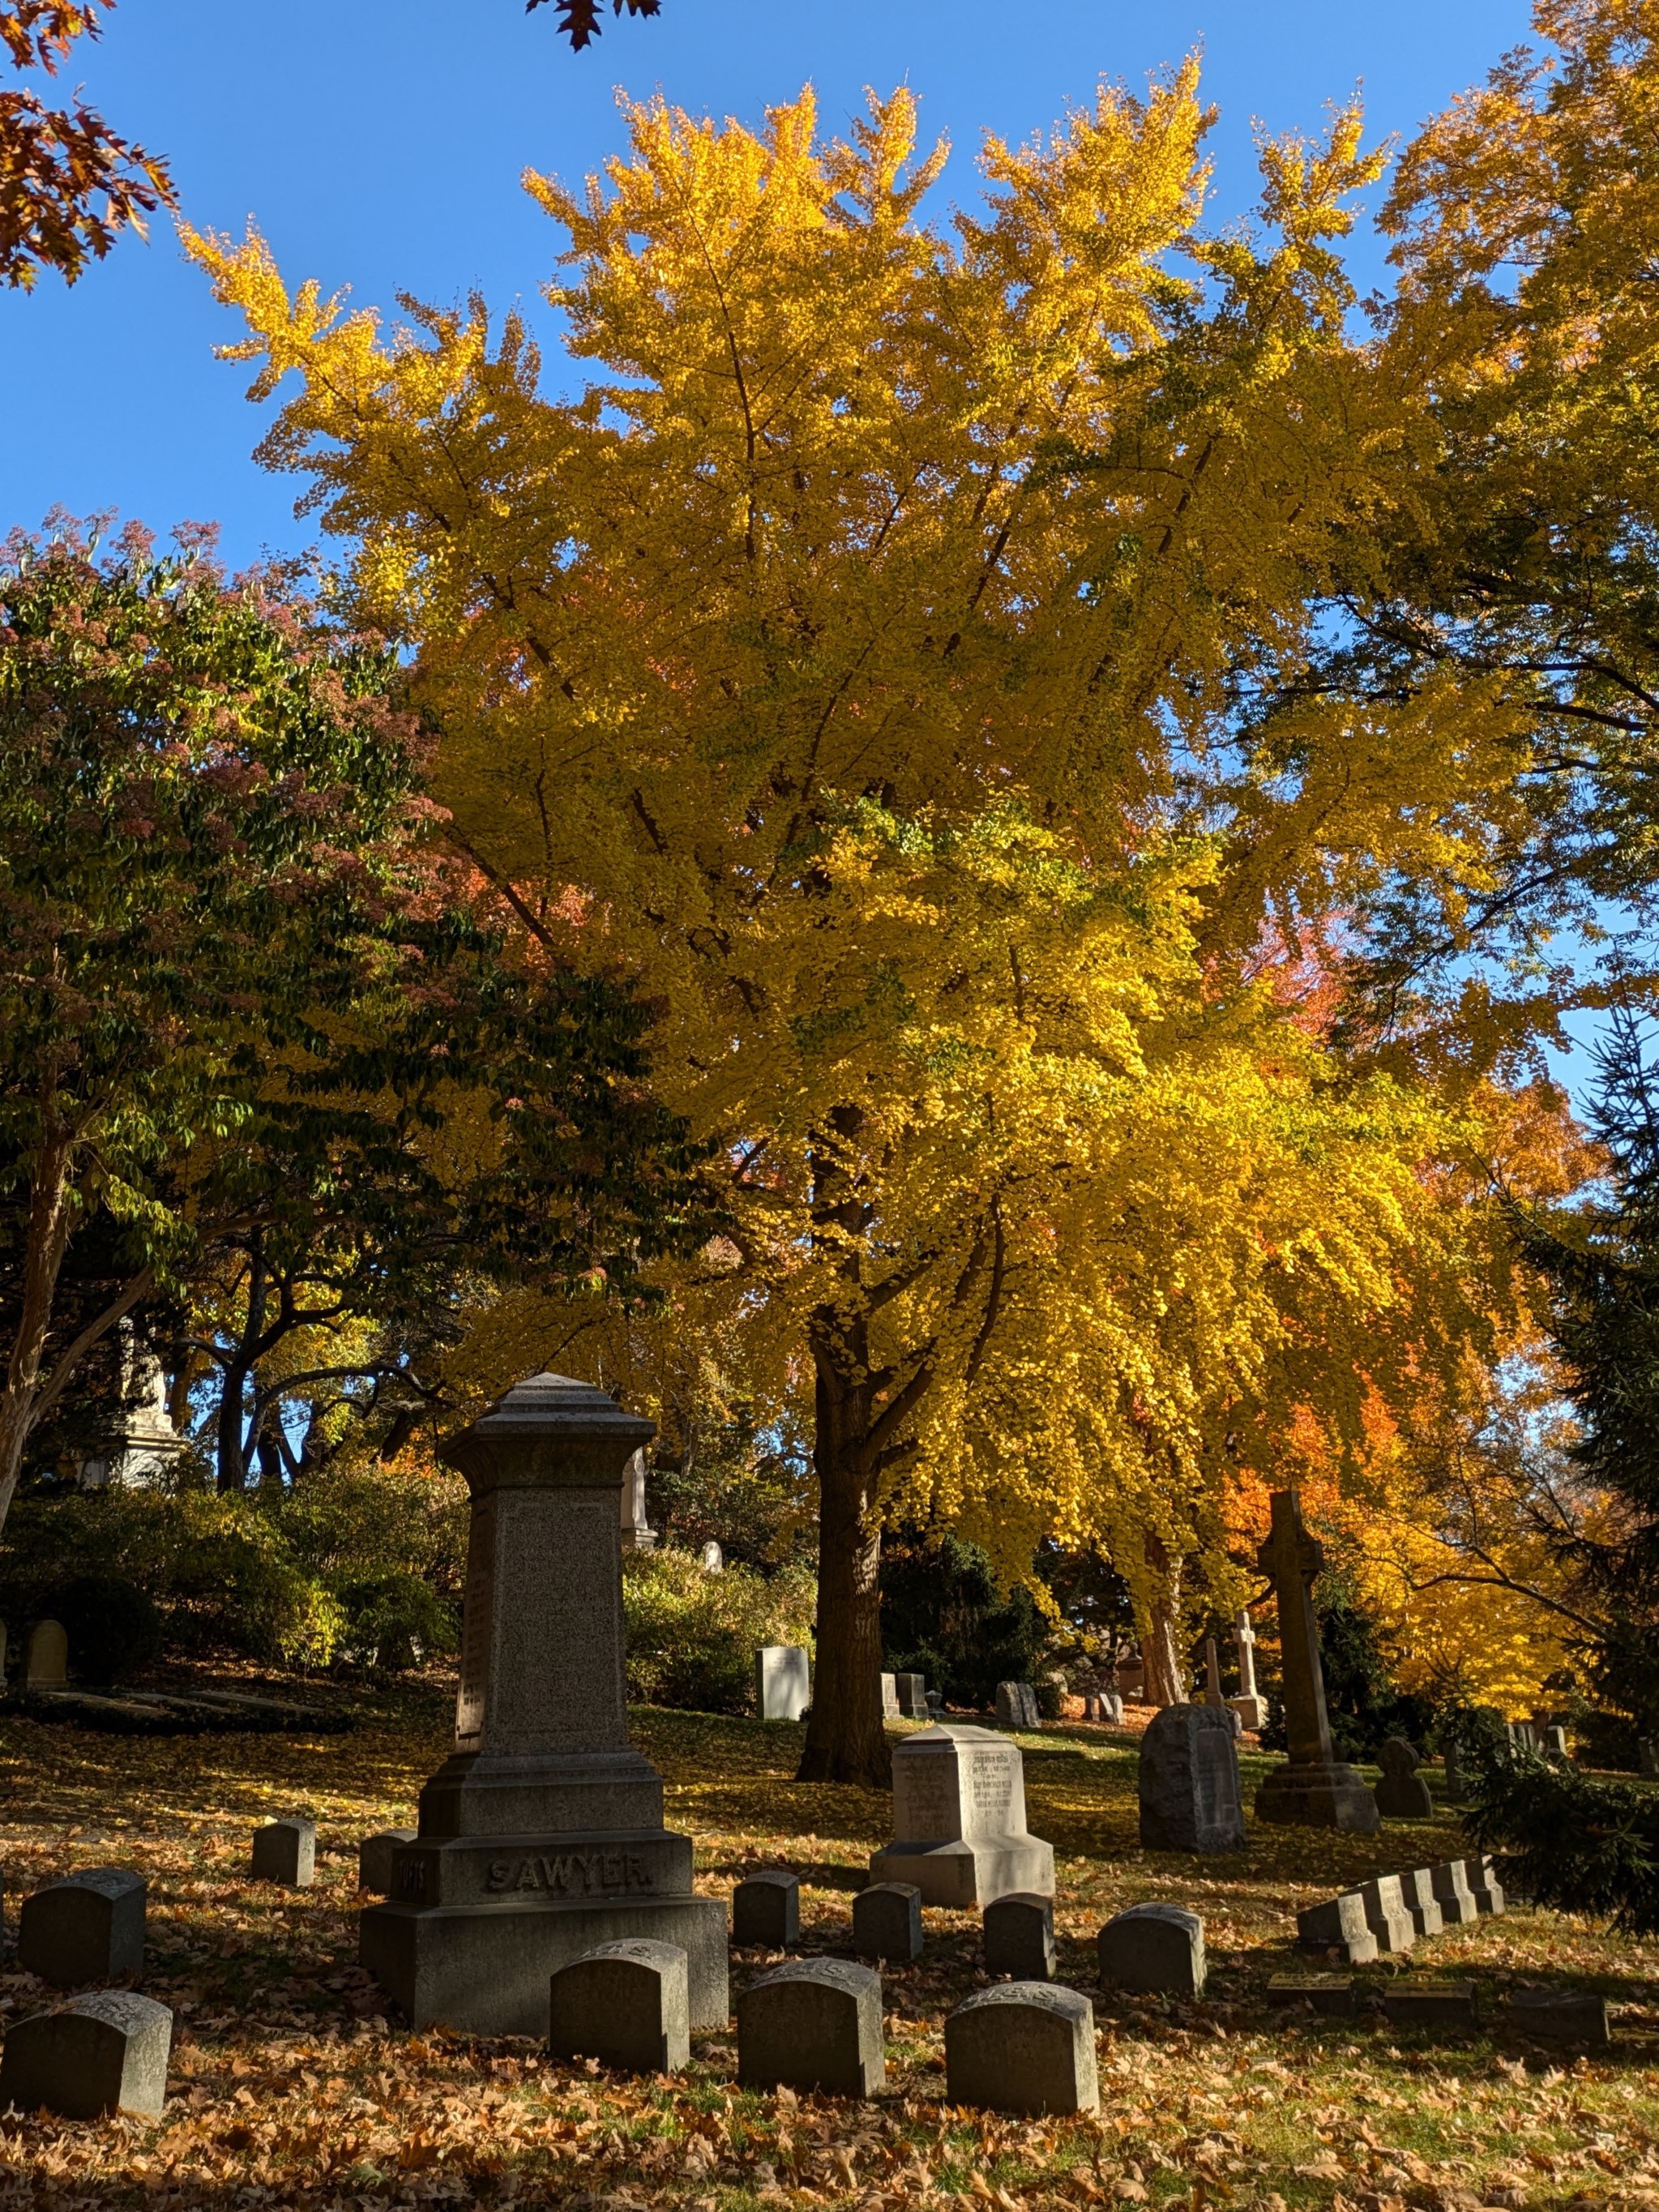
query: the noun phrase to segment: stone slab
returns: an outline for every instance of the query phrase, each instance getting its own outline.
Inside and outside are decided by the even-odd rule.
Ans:
[[[388,1898],[395,1893],[394,1853],[399,1847],[415,1843],[417,1832],[411,1829],[387,1829],[362,1838],[358,1849],[358,1886],[361,1893]]]
[[[75,1998],[65,2005],[15,2023],[8,2029],[0,2055],[0,2110],[10,2105],[25,2113],[44,2109],[73,2119],[91,2119],[121,2111],[150,2119],[163,2111],[173,2022],[170,2009],[132,1991],[105,1991]]]
[[[802,1647],[775,1645],[762,1647],[756,1652],[757,1708],[759,1717],[765,1721],[798,1722],[811,1704],[809,1653]]]
[[[881,1981],[874,1969],[852,1961],[819,1959],[789,1961],[759,1977],[738,1999],[738,2080],[742,2087],[793,2088],[866,2099],[885,2088]]]
[[[1403,1872],[1398,1875],[1402,1902],[1413,1924],[1413,1933],[1419,1938],[1436,1936],[1443,1932],[1445,1921],[1433,1888],[1433,1870],[1427,1867]]]
[[[1479,2027],[1475,1985],[1471,1982],[1420,1983],[1404,1978],[1384,1989],[1382,1997],[1383,2008],[1390,2024],[1471,2030]]]
[[[1092,2005],[1080,1993],[1039,1981],[1016,1981],[976,1992],[947,2016],[945,2029],[948,2101],[952,2105],[1027,2116],[1094,2112],[1099,2106]]]
[[[252,1878],[286,1887],[307,1887],[314,1882],[316,1832],[314,1821],[297,1817],[271,1822],[253,1832],[250,1869]]]
[[[1376,1938],[1380,1952],[1389,1954],[1409,1951],[1416,1942],[1416,1932],[1410,1915],[1406,1909],[1397,1875],[1379,1876],[1360,1886],[1355,1893],[1362,1899],[1367,1924]]]
[[[1097,1941],[1101,1984],[1129,1990],[1194,1997],[1202,1995],[1206,1976],[1203,1922],[1199,1915],[1176,1905],[1154,1902],[1133,1906],[1117,1914],[1100,1929]]]
[[[910,1883],[881,1882],[870,1885],[854,1898],[853,1908],[854,1948],[860,1959],[908,1963],[922,1955],[923,1940],[921,1889]]]
[[[1035,1687],[1028,1682],[1009,1680],[997,1683],[994,1706],[999,1728],[1032,1730],[1041,1726],[1041,1717]]]
[[[1521,1990],[1511,1992],[1506,2007],[1507,2024],[1513,2032],[1543,2041],[1589,2048],[1607,2045],[1613,2041],[1607,1999],[1590,1993],[1545,1990]]]
[[[1465,1878],[1463,1861],[1441,1863],[1430,1870],[1434,1895],[1440,1907],[1444,1926],[1472,1925],[1480,1917],[1478,1905]]]
[[[918,1673],[898,1672],[893,1676],[901,1717],[926,1721],[929,1717],[927,1699],[927,1687],[925,1676]]]
[[[1306,2003],[1321,2014],[1351,2018],[1356,2012],[1355,1984],[1351,1976],[1337,1972],[1310,1973],[1278,1974],[1270,1978],[1267,1992],[1268,2003],[1277,2006]]]
[[[1478,1914],[1482,1917],[1499,1917],[1506,1911],[1506,1899],[1504,1888],[1492,1872],[1490,1856],[1466,1857],[1461,1863],[1465,1881],[1475,1903]]]
[[[606,2066],[634,2073],[672,2073],[683,2069],[690,2059],[688,1956],[678,1945],[635,1937],[608,1942],[556,1970],[550,1980],[549,2052],[554,2058],[593,2057]]]
[[[413,2027],[448,2025],[477,2033],[544,2035],[547,2021],[547,1993],[553,1972],[605,1943],[638,1936],[676,1945],[687,1954],[690,2031],[724,2030],[730,2018],[726,1909],[719,1900],[687,1897],[591,1902],[541,1897],[491,1904],[424,1908],[394,1901],[368,1908],[360,1916],[359,1959]]]
[[[1246,1843],[1233,1715],[1226,1709],[1197,1703],[1167,1706],[1157,1714],[1142,1738],[1138,1766],[1140,1841],[1143,1848],[1211,1855],[1243,1850]]]
[[[890,1844],[872,1857],[869,1867],[872,1881],[908,1882],[917,1887],[925,1905],[969,1910],[1015,1891],[1053,1893],[1055,1864],[1051,1844],[1029,1836],[1003,1844],[954,1840],[933,1845]]]
[[[733,1944],[786,1950],[798,1942],[799,1935],[799,1878],[792,1872],[764,1869],[751,1875],[736,1887],[732,1898],[732,1938]]]
[[[1036,1893],[1014,1893],[995,1899],[984,1908],[982,1917],[982,1954],[986,1972],[1024,1982],[1047,1982],[1054,1979],[1056,1957],[1054,1929],[1054,1899]]]
[[[1358,1891],[1353,1891],[1300,1911],[1297,1915],[1297,1944],[1300,1948],[1322,1951],[1340,1949],[1349,1965],[1370,1964],[1378,1955],[1377,1940],[1367,1920],[1365,1901]]]
[[[44,1887],[24,1899],[20,1917],[17,1963],[56,1986],[70,1988],[138,1975],[143,1967],[147,1887],[143,1878],[126,1868],[88,1869]]]

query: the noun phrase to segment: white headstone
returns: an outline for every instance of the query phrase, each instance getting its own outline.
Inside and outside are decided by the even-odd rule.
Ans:
[[[1240,1688],[1239,1694],[1227,1701],[1243,1729],[1257,1732],[1266,1726],[1267,1718],[1267,1701],[1258,1692],[1255,1668],[1254,1651],[1256,1640],[1248,1610],[1241,1610],[1236,1617],[1234,1639],[1237,1653]]]
[[[649,1551],[655,1548],[658,1535],[648,1525],[646,1498],[647,1462],[643,1446],[632,1455],[625,1469],[620,1492],[620,1522],[623,1551]]]
[[[895,1841],[871,1859],[872,1881],[914,1883],[927,1904],[972,1907],[1015,1891],[1053,1895],[1054,1874],[1053,1846],[1027,1832],[1021,1752],[1016,1744],[991,1730],[971,1725],[935,1724],[896,1745],[893,1754]]]
[[[766,1646],[757,1651],[757,1692],[758,1717],[766,1721],[799,1721],[811,1703],[809,1658],[805,1650],[799,1647]]]
[[[883,1719],[901,1717],[896,1678],[893,1674],[884,1672],[879,1675]]]

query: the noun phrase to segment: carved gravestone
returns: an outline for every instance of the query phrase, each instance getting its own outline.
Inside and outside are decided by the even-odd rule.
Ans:
[[[757,1707],[761,1720],[798,1722],[811,1705],[810,1657],[805,1648],[775,1645],[762,1647],[756,1653]]]
[[[1248,1609],[1240,1611],[1235,1620],[1234,1639],[1237,1653],[1240,1686],[1239,1694],[1228,1701],[1245,1730],[1260,1731],[1267,1724],[1267,1703],[1258,1692],[1255,1670],[1255,1648],[1256,1640]]]
[[[991,1730],[968,1724],[937,1724],[896,1745],[893,1759],[895,1840],[871,1859],[871,1881],[913,1883],[926,1904],[971,1908],[1016,1890],[1053,1895],[1055,1872],[1052,1846],[1026,1832],[1022,1755],[1018,1746]]]
[[[1418,1772],[1419,1755],[1414,1747],[1406,1739],[1394,1736],[1382,1744],[1377,1759],[1382,1775],[1374,1792],[1377,1809],[1383,1818],[1407,1820],[1420,1820],[1433,1817],[1433,1801],[1427,1785]]]
[[[411,2022],[489,2035],[544,2033],[550,1981],[556,1969],[606,1944],[635,1936],[678,1946],[688,1954],[690,2029],[724,2027],[729,2014],[725,1905],[693,1895],[691,1841],[664,1828],[662,1778],[629,1741],[624,1695],[619,1492],[631,1455],[654,1431],[599,1389],[546,1373],[524,1382],[444,1449],[472,1493],[455,1749],[421,1792],[417,1841],[393,1851],[395,1898],[362,1912],[359,1957]]]
[[[1242,1850],[1246,1843],[1233,1716],[1229,1711],[1202,1705],[1183,1704],[1163,1708],[1153,1719],[1142,1739],[1139,1763],[1139,1833],[1143,1848],[1209,1854]]]
[[[1303,1525],[1296,1493],[1289,1489],[1271,1495],[1272,1533],[1259,1552],[1259,1564],[1273,1579],[1278,1599],[1289,1759],[1261,1784],[1255,1798],[1257,1817],[1273,1823],[1308,1825],[1362,1832],[1375,1832],[1381,1820],[1376,1799],[1352,1767],[1336,1759],[1328,1715],[1322,1662],[1311,1594],[1313,1582],[1323,1565],[1323,1551]]]
[[[1039,1727],[1041,1719],[1035,1687],[1024,1681],[1005,1680],[997,1684],[995,1693],[995,1715],[1000,1728],[1034,1730]]]

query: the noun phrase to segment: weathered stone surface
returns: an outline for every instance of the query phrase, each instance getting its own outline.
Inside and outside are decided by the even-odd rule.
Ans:
[[[48,1885],[25,1899],[20,1914],[18,1964],[58,1987],[75,1987],[138,1975],[143,1969],[147,1890],[143,1878],[128,1869],[88,1869]]]
[[[1099,2106],[1092,2005],[1081,1993],[1030,1980],[1006,1984],[975,1993],[947,2016],[945,2026],[947,2097],[950,2104],[1022,2115],[1095,2112]]]
[[[359,1889],[363,1893],[386,1898],[394,1894],[394,1874],[393,1854],[399,1847],[416,1842],[417,1831],[410,1829],[387,1829],[364,1838],[359,1844]]]
[[[24,2113],[43,2108],[71,2119],[93,2118],[121,2111],[143,2118],[156,2118],[163,2110],[173,2014],[168,2008],[132,1991],[103,1991],[78,1997],[60,2007],[16,2022],[8,2029],[0,2058],[0,2110],[9,2105]]]
[[[1368,1923],[1364,1899],[1356,1890],[1297,1911],[1298,1948],[1313,1950],[1340,1949],[1350,1966],[1370,1963],[1378,1956],[1377,1939]]]
[[[1259,1732],[1267,1723],[1267,1700],[1259,1694],[1255,1675],[1254,1652],[1256,1640],[1248,1610],[1240,1610],[1235,1620],[1234,1639],[1237,1653],[1240,1683],[1240,1693],[1227,1701],[1244,1729]]]
[[[1053,1847],[1026,1832],[1022,1753],[1009,1739],[975,1725],[935,1725],[896,1744],[893,1756],[895,1840],[871,1860],[872,1880],[915,1883],[925,1904],[969,1908],[1015,1891],[1054,1893]]]
[[[270,1823],[253,1832],[250,1868],[252,1877],[288,1887],[309,1887],[314,1881],[316,1832],[314,1822],[297,1817]]]
[[[1146,1903],[1121,1911],[1099,1931],[1097,1945],[1102,1984],[1192,1997],[1202,1995],[1206,1975],[1203,1923],[1199,1915],[1173,1904]]]
[[[1502,1916],[1507,1908],[1504,1890],[1492,1871],[1490,1856],[1466,1857],[1456,1863],[1462,1866],[1466,1884],[1474,1901],[1479,1916]]]
[[[544,1374],[519,1385],[444,1449],[472,1493],[456,1748],[422,1791],[417,1841],[396,1853],[396,1897],[362,1913],[359,1957],[415,2027],[443,2024],[473,2033],[542,2033],[553,1973],[607,1943],[639,1938],[675,1946],[687,1954],[690,2030],[724,2027],[730,2014],[725,1906],[693,1894],[690,1841],[664,1828],[662,1778],[629,1741],[624,1691],[621,1570],[623,1480],[653,1428],[586,1383]]]
[[[901,1717],[896,1677],[892,1673],[883,1672],[879,1678],[881,1691],[881,1708],[884,1719]]]
[[[1558,1723],[1547,1725],[1541,1731],[1542,1741],[1541,1747],[1546,1756],[1557,1760],[1570,1760],[1571,1753],[1565,1727]]]
[[[1053,1898],[1033,1893],[1012,1893],[990,1902],[982,1914],[982,1944],[985,1971],[994,1974],[1006,1974],[1023,1982],[1047,1982],[1054,1978],[1055,1962]]]
[[[732,1941],[737,1945],[787,1950],[799,1939],[799,1879],[794,1873],[784,1870],[763,1869],[747,1877],[733,1892]]]
[[[768,1721],[798,1722],[811,1705],[810,1656],[804,1648],[778,1645],[762,1647],[756,1653],[757,1704],[759,1718]]]
[[[1009,1680],[998,1683],[995,1692],[995,1714],[999,1728],[1034,1729],[1040,1726],[1041,1719],[1035,1687],[1028,1682]]]
[[[1164,1708],[1155,1716],[1142,1739],[1139,1759],[1139,1835],[1143,1848],[1213,1855],[1243,1849],[1246,1843],[1233,1717],[1226,1711],[1202,1705],[1182,1704]]]
[[[864,2099],[885,2087],[881,1984],[875,1969],[848,1960],[817,1959],[788,1961],[758,1978],[738,1999],[738,2081],[744,2087],[769,2087],[781,2086]]]
[[[907,1963],[921,1955],[923,1942],[921,1892],[913,1883],[887,1882],[873,1884],[854,1897],[853,1907],[854,1948],[860,1958]]]
[[[642,1446],[632,1455],[626,1466],[619,1495],[619,1540],[623,1551],[649,1552],[656,1548],[658,1534],[648,1526],[646,1491],[647,1472],[646,1451]]]
[[[1314,1581],[1323,1566],[1323,1551],[1303,1525],[1296,1492],[1291,1489],[1271,1495],[1272,1534],[1258,1552],[1259,1564],[1273,1577],[1278,1598],[1289,1759],[1257,1789],[1255,1808],[1259,1818],[1277,1824],[1309,1825],[1364,1832],[1375,1832],[1381,1820],[1374,1796],[1352,1767],[1336,1759],[1328,1718],[1322,1662],[1311,1594]]]
[[[1376,1937],[1379,1951],[1390,1954],[1408,1951],[1413,1947],[1417,1936],[1411,1916],[1407,1911],[1397,1875],[1380,1876],[1360,1886],[1357,1893],[1363,1902],[1367,1924]]]
[[[1445,1923],[1434,1890],[1432,1869],[1427,1867],[1401,1873],[1398,1877],[1401,1899],[1417,1937],[1431,1937],[1441,1934]]]
[[[610,2067],[636,2073],[671,2073],[684,2069],[690,2057],[688,1954],[677,1946],[642,1937],[606,1942],[556,1970],[550,1979],[549,2051],[555,2058],[592,2057]]]
[[[53,1620],[45,1620],[36,1624],[30,1635],[27,1652],[25,1683],[27,1689],[62,1686],[67,1682],[68,1639],[63,1626]]]
[[[1470,1925],[1479,1918],[1479,1908],[1466,1881],[1463,1861],[1443,1862],[1429,1869],[1433,1893],[1439,1905],[1443,1926]]]
[[[1513,1991],[1508,2000],[1507,2020],[1512,2032],[1545,2041],[1588,2047],[1605,2045],[1612,2040],[1607,2000],[1593,1994],[1574,1991],[1529,1989]]]
[[[1426,1820],[1433,1816],[1433,1801],[1427,1785],[1417,1771],[1419,1762],[1418,1750],[1405,1738],[1394,1737],[1382,1743],[1377,1758],[1382,1774],[1373,1793],[1379,1812],[1383,1818],[1404,1820]]]
[[[900,1672],[894,1678],[900,1717],[924,1721],[928,1718],[926,1679],[921,1674]]]
[[[1351,1976],[1338,1972],[1314,1973],[1277,1974],[1269,1979],[1267,1994],[1269,2004],[1287,2006],[1304,2002],[1320,2014],[1332,2016],[1352,2017],[1356,2010],[1354,1984]]]
[[[1384,1988],[1382,1998],[1385,2014],[1391,2024],[1472,2030],[1478,2027],[1475,1984],[1466,1981],[1438,1983],[1417,1982],[1405,1977]]]

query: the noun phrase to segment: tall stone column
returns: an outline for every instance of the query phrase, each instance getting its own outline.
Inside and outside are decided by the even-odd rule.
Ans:
[[[693,1896],[691,1842],[664,1828],[662,1778],[628,1741],[621,1583],[622,1490],[632,1456],[655,1431],[591,1385],[546,1373],[519,1384],[443,1452],[465,1478],[472,1498],[455,1747],[422,1790],[417,1840],[393,1853],[393,1899],[361,1915],[360,1957],[416,2027],[438,2023],[471,2033],[545,2034],[551,1972],[600,1942],[638,1935],[681,1945],[690,1959],[692,2025],[724,2026],[728,2015],[725,1906]]]
[[[1273,1823],[1307,1825],[1368,1832],[1376,1830],[1381,1821],[1374,1796],[1352,1767],[1336,1759],[1328,1721],[1311,1587],[1323,1564],[1322,1548],[1304,1527],[1296,1492],[1289,1490],[1271,1494],[1271,1534],[1258,1553],[1260,1565],[1273,1579],[1278,1599],[1289,1761],[1269,1775],[1258,1790],[1254,1805],[1258,1818]]]

